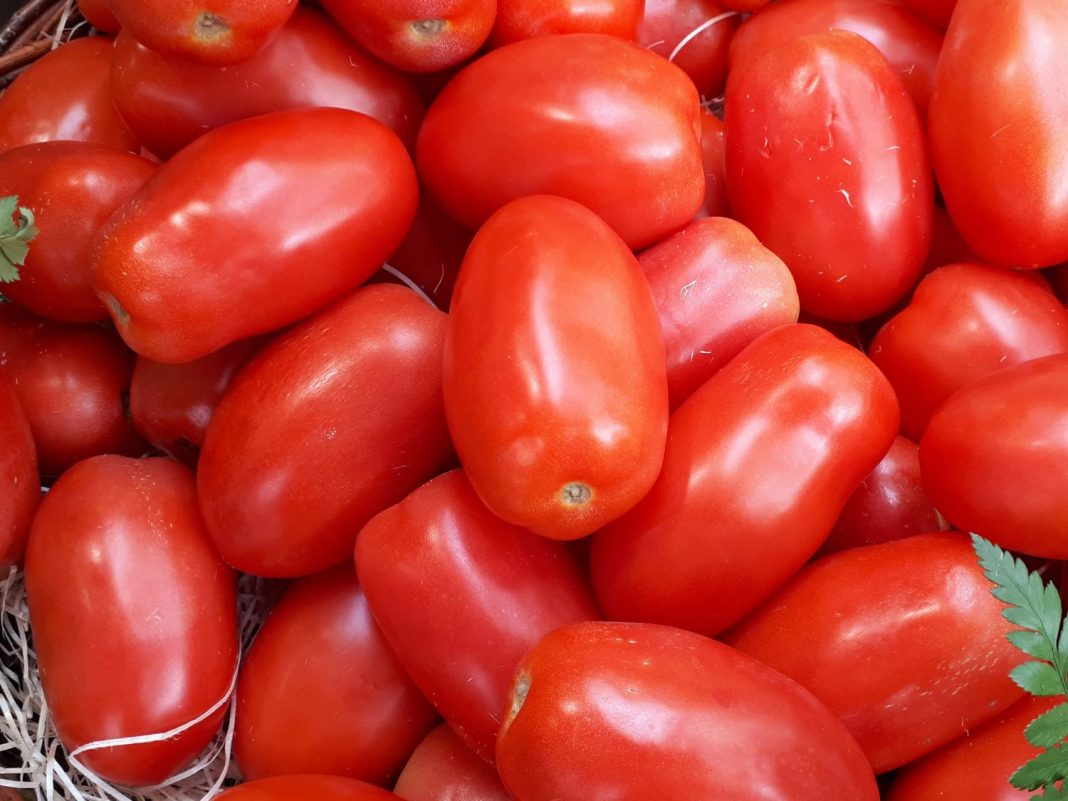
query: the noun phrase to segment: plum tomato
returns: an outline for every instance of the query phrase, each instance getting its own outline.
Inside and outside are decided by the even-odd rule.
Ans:
[[[630,40],[635,39],[645,0],[497,0],[496,16],[489,40],[491,48],[538,36],[574,33],[592,33],[610,35]]]
[[[36,455],[32,432],[10,380],[0,373],[0,571],[21,563],[31,522],[37,507],[40,494],[40,485]]]
[[[342,777],[313,774],[274,777],[243,783],[224,792],[216,797],[217,801],[328,801],[396,801],[397,796],[376,786],[360,781]]]
[[[719,0],[646,0],[644,13],[638,29],[637,42],[673,62],[689,76],[702,97],[711,99],[722,95],[727,80],[728,48],[737,24],[737,15],[727,11]]]
[[[447,724],[442,724],[429,733],[411,755],[392,791],[406,801],[512,801],[512,797],[505,790],[496,769],[464,744]]]

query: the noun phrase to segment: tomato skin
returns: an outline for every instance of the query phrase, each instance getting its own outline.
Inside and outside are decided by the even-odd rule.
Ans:
[[[23,146],[0,153],[0,195],[18,195],[20,205],[31,209],[41,233],[34,239],[18,281],[4,285],[3,292],[10,300],[38,314],[61,322],[78,323],[106,320],[109,315],[92,289],[89,264],[94,237],[113,212],[133,195],[155,171],[155,165],[141,157],[109,147],[78,142],[54,141]]]
[[[964,241],[960,234],[957,230],[944,207],[936,204],[934,211],[931,245],[923,271],[925,275],[940,267],[961,262],[981,262],[979,258]]]
[[[965,535],[954,532],[925,534],[834,554],[812,563],[729,635],[730,644],[790,677],[813,692],[851,730],[878,774],[896,768],[928,753],[988,719],[1020,698],[1023,692],[1007,675],[1024,658],[1005,637],[1013,627],[1000,615],[1004,605],[990,594],[992,584],[985,578]]]
[[[599,617],[586,581],[565,546],[499,520],[481,503],[463,472],[457,469],[431,480],[395,506],[379,514],[364,527],[356,540],[355,565],[373,615],[407,672],[465,743],[486,759],[492,759],[499,724],[515,669],[524,653],[548,632],[565,624]]]
[[[833,29],[851,31],[865,38],[881,52],[899,76],[917,108],[922,120],[926,117],[943,35],[894,0],[791,0],[785,3],[770,6],[750,18],[740,27],[730,43],[730,69],[743,69],[746,62],[766,51],[800,36],[825,32]]]
[[[792,801],[877,801],[879,794],[874,777],[855,741],[815,698],[793,682],[723,644],[686,631],[642,623],[580,623],[559,629],[542,639],[522,661],[497,749],[498,764],[504,783],[517,801],[608,799],[638,801],[653,798],[714,801],[756,801],[769,798],[788,798]]]
[[[31,429],[19,402],[13,386],[6,376],[0,374],[0,570],[22,563],[28,531],[40,498],[40,485],[35,447]]]
[[[423,73],[443,70],[463,62],[475,54],[487,39],[493,26],[497,0],[364,0],[322,0],[323,7],[354,39],[384,61],[409,72]]]
[[[187,469],[169,460],[100,456],[76,464],[59,479],[42,502],[32,527],[26,557],[26,580],[31,623],[43,687],[57,730],[68,752],[88,742],[168,731],[203,714],[227,694],[238,657],[235,577],[212,548],[197,509],[193,476]],[[78,758],[105,780],[135,786],[158,784],[186,765],[208,744],[222,720],[224,708],[179,736],[167,741],[86,752]]]
[[[952,395],[935,412],[920,443],[921,467],[926,491],[937,508],[953,526],[982,535],[1005,548],[1055,560],[1068,558],[1068,498],[1063,481],[1068,472],[1068,352],[1010,366],[977,380]]]
[[[609,35],[633,41],[636,37],[639,23],[642,17],[644,0],[497,0],[497,11],[489,42],[491,48],[538,36],[577,33],[588,33]]]
[[[637,42],[651,51],[671,60],[689,76],[702,97],[711,98],[721,95],[726,84],[729,44],[737,25],[736,15],[730,15],[694,36],[676,52],[683,39],[708,21],[727,13],[723,4],[714,0],[646,0],[644,13],[638,31]]]
[[[525,40],[494,50],[465,68],[443,89],[429,109],[417,142],[417,165],[428,190],[445,211],[467,227],[476,228],[507,202],[533,194],[559,195],[582,203],[605,220],[633,249],[647,246],[687,224],[701,205],[704,189],[700,144],[700,107],[694,86],[680,69],[633,43],[597,34],[570,34]]]
[[[150,152],[167,159],[207,131],[235,121],[275,111],[308,106],[338,107],[365,113],[391,128],[411,150],[424,112],[423,103],[409,79],[375,59],[318,12],[301,7],[268,46],[247,61],[227,67],[203,65],[160,54],[141,45],[128,31],[117,38],[110,82],[119,111]]]
[[[955,391],[996,370],[1053,353],[1068,351],[1068,312],[1039,276],[978,264],[953,264],[934,271],[920,282],[908,306],[884,325],[874,337],[868,353],[894,386],[901,405],[903,434],[918,441],[936,409]]]
[[[915,13],[940,29],[945,30],[948,26],[956,4],[958,0],[901,0],[902,4],[910,9]]]
[[[1030,792],[1016,789],[1009,784],[1009,776],[1041,751],[1028,743],[1022,733],[1027,725],[1056,704],[1056,699],[1025,697],[995,718],[942,748],[907,766],[897,773],[886,800],[893,801],[1025,801],[1033,796]]]
[[[598,601],[610,618],[673,625],[712,636],[731,626],[768,597],[804,564],[827,536],[851,492],[882,458],[898,430],[897,404],[889,384],[863,355],[816,326],[797,324],[771,330],[751,343],[672,414],[663,469],[653,489],[632,511],[594,536],[590,568]]]
[[[1053,43],[1068,40],[1068,17],[1060,0],[1022,0],[1008,4],[993,0],[960,0],[956,7],[939,63],[929,117],[929,132],[934,167],[949,213],[965,240],[985,262],[1017,267],[1044,267],[1068,260],[1068,195],[1062,190],[1068,181],[1068,95],[1063,77],[1068,71],[1068,56]]]
[[[854,33],[835,31],[800,37],[751,59],[743,70],[732,71],[726,94],[726,175],[732,213],[791,267],[804,310],[825,319],[857,322],[886,309],[905,294],[918,278],[930,245],[933,189],[922,124],[897,75],[874,46]]]
[[[314,573],[350,558],[357,532],[364,523],[440,470],[451,455],[441,398],[441,355],[446,318],[405,287],[379,285],[361,289],[275,339],[242,369],[219,403],[203,444],[198,469],[199,498],[208,528],[224,559],[240,570],[260,576],[289,577]]]
[[[398,797],[387,791],[367,783],[342,777],[319,775],[295,775],[263,779],[244,783],[230,789],[217,796],[218,801],[326,801],[389,801]]]
[[[702,111],[701,117],[702,131],[702,156],[706,185],[704,202],[697,213],[697,218],[710,217],[730,217],[730,211],[726,184],[724,150],[724,123],[710,112]]]
[[[306,316],[364,282],[400,243],[415,214],[418,193],[417,180],[404,146],[390,129],[363,114],[339,109],[322,108],[278,112],[240,121],[208,133],[163,165],[143,190],[117,212],[99,234],[93,258],[94,284],[126,342],[139,354],[163,363],[195,360],[234,341],[278,328]]]
[[[343,776],[381,785],[394,777],[438,716],[399,664],[373,620],[350,563],[338,569],[294,582],[275,606],[244,659],[236,696],[237,710],[234,755],[245,780],[288,774],[315,773]]]
[[[113,46],[112,39],[104,37],[88,37],[72,41],[43,56],[23,72],[0,96],[0,152],[22,145],[53,140],[75,140],[136,152],[141,147],[115,107],[109,84],[109,77]]]
[[[77,6],[78,10],[91,26],[104,33],[112,35],[116,34],[121,27],[111,11],[108,0],[77,0]]]
[[[393,792],[406,801],[513,801],[502,785],[496,769],[468,748],[447,724],[442,724],[429,733],[415,750],[398,779]]]
[[[797,322],[799,307],[794,280],[782,260],[758,242],[747,228],[734,220],[720,217],[697,220],[678,233],[643,252],[638,258],[657,303],[667,357],[669,394],[674,409],[759,335],[777,326]]]
[[[481,499],[502,519],[555,539],[575,539],[587,535],[632,507],[649,490],[660,469],[667,429],[668,403],[663,348],[655,303],[640,266],[623,241],[600,218],[573,201],[553,196],[532,196],[512,202],[495,214],[477,233],[464,260],[453,300],[445,346],[443,387],[449,427],[459,457]]]

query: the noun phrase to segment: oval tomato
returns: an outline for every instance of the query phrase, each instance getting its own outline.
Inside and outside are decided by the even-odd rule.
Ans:
[[[875,47],[854,33],[837,31],[801,37],[754,57],[745,68],[731,73],[726,94],[726,177],[732,213],[789,266],[796,280],[803,310],[830,320],[860,321],[885,310],[904,295],[918,279],[930,245],[933,191],[922,123],[898,76]]]
[[[816,699],[795,683],[729,647],[696,634],[658,625],[627,623],[582,623],[558,629],[541,640],[521,662],[498,745],[498,765],[506,787],[517,801],[587,801],[592,798],[637,801],[672,799],[679,801],[759,801],[775,797],[795,801],[877,801],[879,794],[873,775],[855,741]]]
[[[394,793],[407,801],[512,801],[512,797],[506,792],[494,767],[469,749],[447,724],[443,724],[428,734],[412,754],[394,787]]]
[[[497,0],[497,11],[489,42],[492,48],[537,36],[582,33],[604,34],[630,40],[635,39],[643,7],[643,0],[557,0]]]
[[[689,76],[702,97],[714,98],[722,94],[726,83],[728,62],[728,47],[737,25],[737,14],[726,11],[724,4],[715,0],[646,0],[644,12],[637,36],[638,43],[673,62]]]
[[[948,26],[956,4],[958,0],[901,0],[902,4],[932,24],[944,30]]]
[[[393,132],[368,116],[347,110],[323,108],[278,112],[234,123],[206,134],[160,168],[152,180],[111,218],[99,235],[93,259],[94,283],[127,343],[141,355],[162,362],[192,361],[239,339],[276,329],[310,314],[365,281],[402,240],[415,214],[418,192],[416,176],[403,145]]]
[[[92,27],[100,31],[113,35],[119,31],[120,26],[110,9],[108,0],[77,0],[77,7],[79,11]]]
[[[11,383],[4,375],[0,375],[0,571],[21,563],[30,526],[40,495],[40,485],[35,447],[31,430]]]
[[[648,490],[660,470],[666,434],[668,407],[663,348],[655,303],[636,259],[618,236],[590,211],[569,199],[547,196],[532,196],[512,202],[495,214],[477,233],[464,260],[452,304],[445,346],[443,387],[450,432],[458,454],[477,493],[500,518],[556,539],[573,539],[587,535],[632,507]]]
[[[341,777],[318,775],[297,775],[295,776],[275,777],[244,783],[228,790],[217,796],[217,801],[327,801],[395,801],[396,796],[380,788],[361,781]]]
[[[477,227],[507,202],[532,194],[554,194],[578,201],[602,217],[633,248],[646,247],[689,222],[701,204],[704,188],[700,143],[700,105],[692,83],[681,70],[638,45],[613,37],[587,33],[533,38],[494,50],[460,72],[441,92],[427,113],[416,147],[420,176],[445,211],[470,228]]]
[[[730,212],[726,184],[724,155],[725,147],[723,122],[707,110],[701,113],[702,133],[702,156],[706,184],[704,201],[697,213],[697,217],[730,217]]]
[[[238,658],[235,579],[211,546],[198,512],[192,473],[166,459],[137,460],[103,455],[80,463],[62,475],[42,502],[31,531],[26,558],[26,582],[32,632],[48,709],[68,754],[91,742],[167,732],[202,716],[226,698]],[[181,734],[158,742],[90,750],[78,755],[81,762],[107,781],[134,786],[157,785],[187,765],[212,739],[226,710],[221,703],[215,712]]]

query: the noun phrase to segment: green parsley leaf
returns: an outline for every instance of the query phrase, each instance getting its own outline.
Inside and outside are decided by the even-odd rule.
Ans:
[[[19,206],[17,196],[0,197],[0,283],[10,283],[18,280],[20,276],[18,268],[24,265],[29,249],[29,243],[40,233],[35,223],[33,212],[29,208]]]
[[[1017,788],[1025,790],[1034,790],[1049,786],[1068,777],[1068,751],[1057,746],[1041,753],[1015,772],[1010,778],[1010,783]]]
[[[1039,795],[1032,796],[1030,801],[1068,801],[1068,787],[1063,786],[1059,787],[1054,785],[1045,787],[1043,793]]]
[[[1044,713],[1029,724],[1024,733],[1028,741],[1037,748],[1051,748],[1058,745],[1068,737],[1068,703],[1063,703]]]

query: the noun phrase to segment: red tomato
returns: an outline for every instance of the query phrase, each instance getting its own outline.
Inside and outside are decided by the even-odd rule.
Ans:
[[[897,774],[886,799],[893,801],[1024,801],[1033,797],[1032,793],[1016,789],[1009,784],[1009,776],[1039,753],[1040,749],[1031,746],[1022,734],[1029,723],[1052,707],[1056,703],[1053,699],[1028,697],[1015,704],[996,718],[920,760],[904,768]]]
[[[663,469],[654,488],[629,514],[594,536],[591,565],[595,591],[604,611],[612,618],[671,624],[713,636],[731,626],[773,593],[808,560],[828,535],[848,497],[885,454],[898,430],[897,404],[888,382],[862,354],[818,327],[798,324],[780,327],[758,337],[672,414]]]
[[[980,260],[963,239],[957,230],[944,207],[936,205],[934,210],[931,245],[923,272],[925,274],[945,265],[961,262],[979,262]]]
[[[729,643],[797,681],[824,702],[857,739],[877,773],[896,768],[930,752],[1000,712],[1023,694],[1007,675],[1024,657],[1005,637],[1013,626],[1000,615],[1004,605],[990,594],[992,584],[984,577],[965,534],[933,533],[836,553],[811,564],[730,634]]]
[[[111,453],[134,456],[144,453],[145,445],[128,417],[124,396],[129,392],[134,357],[112,330],[96,327],[63,325],[36,317],[10,304],[0,304],[0,370],[11,378],[33,433],[41,472],[44,476],[56,476],[78,461],[98,454]]]
[[[263,779],[238,785],[217,796],[217,801],[388,801],[397,797],[381,788],[356,780],[339,777],[319,775],[300,775]]]
[[[449,426],[457,452],[478,495],[500,518],[555,539],[577,539],[620,516],[647,492],[660,470],[667,428],[668,404],[663,348],[655,303],[640,266],[623,241],[597,216],[573,201],[551,196],[533,196],[508,203],[479,230],[465,258],[453,301],[445,346],[444,397]]]
[[[722,94],[726,84],[728,49],[732,35],[737,25],[737,14],[726,11],[723,3],[716,0],[646,0],[644,13],[637,35],[638,43],[673,62],[689,76],[702,97],[713,98]]]
[[[725,8],[737,11],[749,13],[758,11],[772,1],[770,0],[718,0]]]
[[[978,533],[1003,547],[1046,558],[1068,559],[1068,494],[1064,485],[1068,470],[1068,354],[1062,353],[1010,366],[975,381],[954,394],[936,410],[919,445],[925,490],[941,513],[957,528]]]
[[[10,300],[41,315],[63,322],[82,323],[109,319],[107,312],[92,288],[89,266],[93,238],[115,210],[131,198],[155,170],[155,166],[145,159],[113,148],[76,142],[45,142],[16,148],[0,153],[0,196],[17,195],[21,205],[31,209],[41,233],[34,239],[19,280],[3,286],[3,292]]]
[[[212,416],[235,374],[264,344],[264,338],[237,341],[198,360],[182,364],[165,364],[138,357],[135,363],[129,391],[130,416],[137,430],[154,446],[194,468]]]
[[[678,233],[642,253],[639,260],[652,289],[658,308],[667,358],[669,394],[674,409],[759,335],[777,326],[797,322],[799,311],[797,293],[791,274],[783,262],[759,242],[747,228],[733,220],[719,217],[697,220]]]
[[[932,157],[941,191],[954,222],[966,241],[982,259],[1007,266],[1040,267],[1068,260],[1068,134],[1068,104],[1065,93],[1065,77],[1068,73],[1068,51],[1056,44],[1068,40],[1068,18],[1062,0],[960,0],[956,7],[939,61],[929,118]]]
[[[398,137],[378,121],[352,111],[322,108],[279,112],[234,123],[206,134],[160,168],[153,180],[113,216],[98,237],[94,258],[94,283],[124,338],[137,353],[157,361],[180,362],[195,360],[231,342],[274,329],[305,317],[365,281],[400,243],[416,212],[418,185],[408,156]]]
[[[724,126],[722,121],[711,113],[704,110],[701,115],[702,133],[702,155],[706,184],[704,201],[697,213],[697,217],[725,217],[730,216],[729,202],[727,193],[724,158]]]
[[[372,618],[351,565],[294,582],[274,608],[245,657],[236,694],[237,714],[233,752],[245,780],[281,775],[315,773],[343,776],[379,784],[391,781],[436,719],[436,714],[397,661]]]
[[[746,68],[731,73],[726,96],[726,176],[733,214],[790,267],[796,281],[803,309],[828,320],[860,321],[890,307],[912,287],[920,273],[930,244],[933,192],[922,124],[897,75],[875,47],[854,33],[838,31],[795,39],[749,60]]]
[[[831,533],[820,549],[822,555],[840,550],[890,541],[941,528],[938,513],[923,490],[918,445],[898,435],[880,463],[861,483],[846,503]]]
[[[301,7],[269,45],[246,62],[226,67],[203,65],[157,53],[139,44],[129,32],[117,38],[111,77],[115,101],[124,118],[150,151],[163,158],[168,158],[207,131],[235,121],[270,112],[306,106],[324,106],[344,108],[365,113],[392,128],[411,150],[425,108],[414,87],[404,76],[373,58],[318,12]]]
[[[590,33],[610,35],[630,40],[635,39],[642,14],[644,0],[497,0],[496,16],[489,43],[494,47],[538,36],[577,33]]]
[[[49,709],[67,753],[89,742],[166,732],[200,717],[226,696],[238,658],[235,579],[211,546],[197,509],[193,476],[186,468],[166,459],[133,460],[117,456],[100,456],[75,465],[58,480],[41,504],[31,530],[26,559],[26,581],[34,643]],[[100,776],[115,783],[139,786],[158,784],[188,764],[212,740],[226,709],[222,708],[180,735],[158,742],[87,751],[78,758]]]
[[[1057,294],[1060,300],[1068,304],[1068,265],[1063,265],[1053,271],[1051,278],[1054,290]]]
[[[76,140],[137,152],[140,146],[115,107],[109,83],[113,44],[111,38],[89,37],[72,41],[43,56],[24,71],[0,96],[0,152],[25,144],[56,140]]]
[[[729,45],[731,70],[743,69],[746,63],[775,47],[804,35],[822,33],[833,29],[855,32],[877,47],[899,76],[917,108],[922,120],[926,117],[943,35],[894,0],[792,0],[773,5],[748,19],[739,29]]]
[[[217,408],[202,449],[198,472],[199,499],[211,535],[225,559],[240,570],[262,576],[289,577],[313,573],[350,558],[356,535],[363,524],[438,472],[449,458],[450,450],[441,397],[441,353],[447,319],[406,288],[383,285],[363,288],[275,339],[239,372]]]
[[[922,280],[907,307],[883,326],[873,340],[869,355],[892,383],[901,405],[903,434],[918,441],[933,413],[954,391],[995,370],[1049,354],[1068,351],[1068,312],[1039,276],[977,264],[953,264],[935,271]]]
[[[794,801],[877,801],[879,794],[873,775],[855,741],[815,698],[791,681],[729,647],[696,634],[662,626],[636,623],[580,623],[554,631],[531,650],[521,663],[497,748],[498,764],[504,783],[517,801],[587,801],[592,798],[625,801],[672,799],[679,801],[761,801],[772,798]]]
[[[447,724],[442,724],[427,735],[411,756],[396,783],[394,793],[406,801],[512,801],[512,797],[506,792],[494,767],[470,750]]]
[[[33,436],[12,384],[5,376],[0,375],[0,570],[6,571],[11,566],[21,563],[30,526],[40,496],[38,468]]]
[[[297,0],[159,0],[108,0],[109,8],[123,29],[154,50],[204,64],[226,65],[246,61],[262,49],[278,32],[297,8]]]
[[[500,721],[516,666],[523,654],[548,632],[565,624],[599,617],[586,582],[565,546],[503,522],[491,514],[477,497],[462,471],[451,471],[418,489],[402,502],[375,517],[358,535],[355,553],[356,570],[375,618],[405,669],[465,743],[487,759],[492,758]]]
[[[119,31],[120,26],[110,9],[109,0],[77,0],[77,8],[82,15],[90,24],[94,28],[105,33],[114,34]]]
[[[460,72],[440,93],[427,114],[416,146],[420,176],[445,211],[472,229],[509,201],[532,194],[555,194],[578,201],[602,217],[633,249],[650,245],[689,222],[701,204],[704,190],[700,143],[700,108],[695,88],[681,70],[637,45],[612,37],[587,33],[533,38],[494,50]]]
[[[323,8],[363,46],[383,60],[406,71],[423,73],[443,70],[465,61],[477,52],[491,32],[497,5],[495,0],[356,0],[322,0]]]
[[[949,24],[957,0],[901,0],[902,4],[932,24],[944,30]]]

